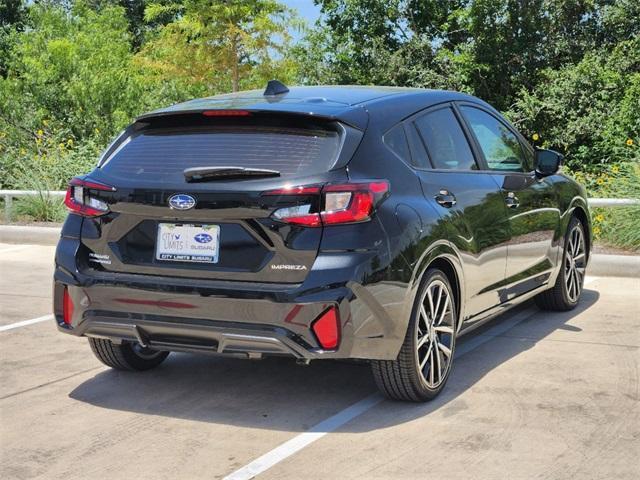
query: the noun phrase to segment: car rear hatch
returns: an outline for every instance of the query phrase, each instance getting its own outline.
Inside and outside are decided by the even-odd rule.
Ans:
[[[88,177],[73,180],[66,204],[84,215],[78,266],[86,272],[118,273],[256,282],[299,283],[306,277],[317,255],[322,233],[321,223],[283,221],[280,217],[304,218],[306,214],[315,216],[321,207],[319,193],[323,184],[347,182],[346,163],[359,143],[361,132],[336,121],[318,119],[307,116],[227,110],[210,111],[144,118],[128,129],[107,152],[96,169]]]

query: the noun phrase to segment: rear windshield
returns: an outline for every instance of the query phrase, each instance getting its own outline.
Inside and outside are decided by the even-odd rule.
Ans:
[[[187,168],[210,166],[235,166],[276,170],[284,177],[315,174],[329,170],[335,162],[339,147],[339,134],[335,131],[313,128],[243,125],[224,126],[218,125],[203,125],[184,128],[150,128],[134,134],[122,143],[101,166],[104,171],[115,177],[130,179],[142,176],[148,181],[184,181],[183,171]]]

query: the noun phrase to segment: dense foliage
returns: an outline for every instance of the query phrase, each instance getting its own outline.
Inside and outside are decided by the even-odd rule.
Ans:
[[[135,116],[150,109],[191,98],[235,90],[261,87],[272,77],[289,83],[324,84],[380,84],[452,89],[476,94],[506,113],[518,128],[539,146],[557,149],[566,155],[567,169],[587,183],[592,195],[638,195],[637,190],[624,185],[639,185],[640,131],[640,3],[636,0],[315,0],[323,13],[316,26],[306,29],[293,10],[274,0],[38,0],[0,0],[0,188],[62,188],[70,176],[88,170],[109,140]],[[618,218],[621,213],[598,212],[604,218],[597,223],[603,237]],[[302,41],[293,44],[291,32],[306,32]],[[634,235],[614,242],[639,245]],[[640,231],[640,219],[633,228]]]
[[[475,94],[508,114],[525,134],[542,138],[541,144],[567,153],[567,165],[574,169],[598,169],[599,165],[638,159],[638,151],[628,140],[637,145],[640,135],[640,98],[638,91],[640,75],[640,3],[636,0],[351,0],[320,0],[325,22],[309,36],[299,55],[306,82],[380,84],[455,89]]]
[[[69,177],[89,169],[110,139],[140,113],[182,100],[245,88],[262,87],[273,76],[292,83],[296,76],[296,64],[286,55],[290,41],[289,24],[299,23],[293,12],[272,0],[236,0],[222,3],[198,0],[138,2],[112,0],[42,1],[26,7],[26,2],[11,0],[11,4],[4,4],[0,49],[5,51],[0,68],[0,188],[35,187],[57,189],[65,187]]]

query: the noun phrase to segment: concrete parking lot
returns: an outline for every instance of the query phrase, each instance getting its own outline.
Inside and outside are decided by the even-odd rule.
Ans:
[[[474,479],[585,478],[640,479],[640,278],[588,277],[582,302],[574,312],[545,314],[528,305],[510,313],[460,341],[452,378],[438,400],[421,405],[391,402],[378,397],[367,365],[342,362],[317,362],[305,367],[287,359],[241,360],[174,354],[154,372],[124,373],[108,370],[93,357],[85,340],[58,334],[49,316],[54,247],[0,244],[0,479],[178,479],[257,478],[272,479],[417,479],[421,478]]]

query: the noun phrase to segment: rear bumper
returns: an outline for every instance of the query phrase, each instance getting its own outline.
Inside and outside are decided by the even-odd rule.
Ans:
[[[383,281],[365,286],[354,279],[370,259],[370,254],[350,254],[319,259],[303,284],[262,284],[242,282],[221,282],[181,279],[143,275],[71,272],[57,265],[54,278],[54,310],[58,329],[66,334],[110,339],[115,342],[136,341],[159,350],[215,353],[247,356],[286,355],[302,359],[335,358],[392,359],[396,357],[406,330],[404,300],[407,290],[406,285]],[[341,333],[338,347],[334,350],[322,350],[310,326],[331,305],[338,309]],[[62,298],[65,287],[72,298],[74,309],[70,325],[63,322]]]
[[[130,341],[159,350],[239,355],[249,357],[265,355],[284,355],[299,358],[315,358],[315,349],[285,328],[198,319],[182,319],[173,317],[126,315],[92,314],[86,316],[79,326],[73,329],[59,325],[60,329],[65,332],[83,336],[109,339],[115,342]]]

